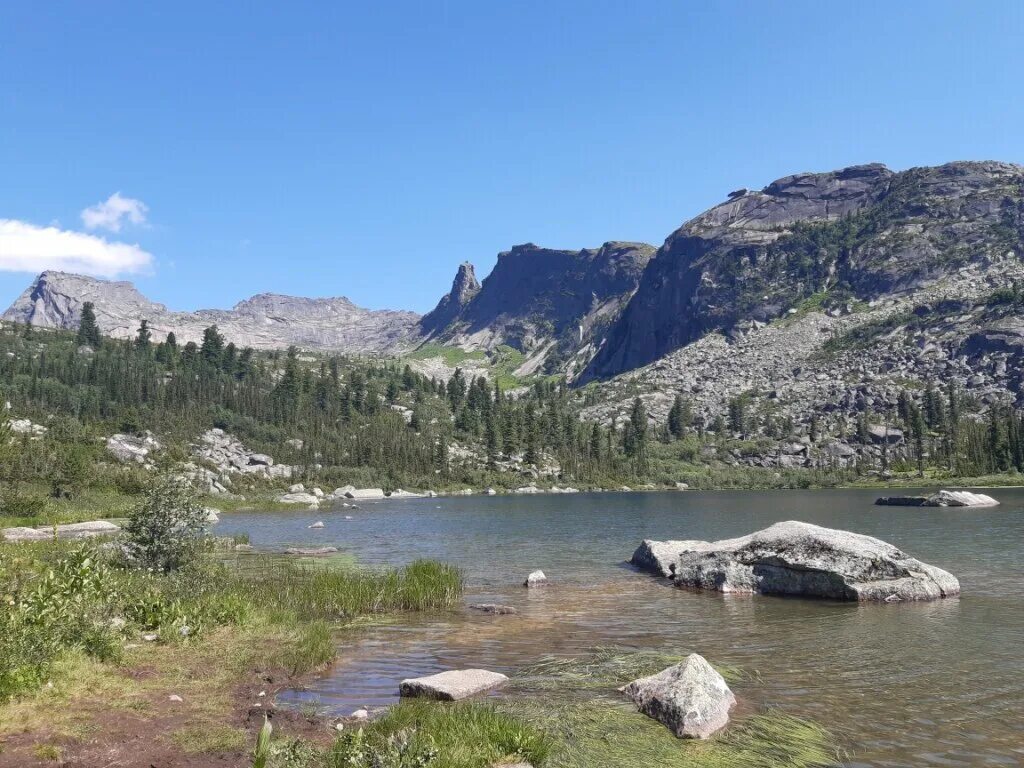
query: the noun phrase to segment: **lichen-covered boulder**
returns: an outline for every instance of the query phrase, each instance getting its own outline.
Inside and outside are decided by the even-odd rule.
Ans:
[[[729,712],[736,703],[736,698],[721,675],[700,654],[692,654],[683,661],[656,674],[633,681],[620,690],[632,699],[642,713],[666,725],[677,737],[706,739],[729,722]]]
[[[644,542],[633,555],[632,563],[636,566],[673,579],[679,586],[735,593],[781,594],[863,601],[929,600],[953,596],[960,593],[959,581],[948,572],[915,559],[892,545],[872,537],[796,521],[780,522],[747,536],[719,541]]]

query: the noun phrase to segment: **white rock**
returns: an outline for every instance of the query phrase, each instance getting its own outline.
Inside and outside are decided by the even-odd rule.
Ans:
[[[355,500],[373,500],[386,498],[384,492],[381,488],[366,488],[362,489],[353,489],[346,492],[345,496],[350,499]]]
[[[459,700],[502,686],[508,679],[505,675],[481,669],[468,669],[464,670],[454,670],[423,677],[403,680],[400,685],[400,696],[405,697],[420,697],[450,701]]]
[[[325,527],[324,521],[317,521],[307,527],[310,529],[321,529]]]
[[[548,585],[548,579],[542,570],[535,570],[529,574],[524,582],[524,586],[528,588],[533,588],[544,587]]]

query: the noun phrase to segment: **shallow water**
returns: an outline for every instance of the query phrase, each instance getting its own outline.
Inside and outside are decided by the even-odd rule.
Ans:
[[[217,534],[248,532],[254,546],[334,545],[366,564],[401,564],[423,556],[457,563],[467,575],[467,603],[489,601],[515,605],[518,616],[487,616],[466,610],[345,633],[338,663],[308,688],[280,697],[295,702],[315,701],[335,713],[395,702],[400,679],[460,667],[484,667],[512,675],[544,654],[575,656],[601,645],[701,653],[716,663],[740,666],[751,678],[734,686],[746,709],[776,708],[819,721],[837,733],[849,756],[846,766],[1024,766],[1024,489],[995,490],[1002,506],[981,510],[873,507],[877,492],[858,490],[549,495],[516,497],[466,497],[362,503],[359,510],[224,514]],[[679,590],[622,565],[642,539],[717,539],[741,535],[790,518],[874,535],[959,576],[963,596],[925,604],[863,605],[761,596],[732,596]],[[542,567],[553,584],[548,590],[527,591],[520,585],[527,572]],[[305,528],[316,519],[327,523],[320,531]]]

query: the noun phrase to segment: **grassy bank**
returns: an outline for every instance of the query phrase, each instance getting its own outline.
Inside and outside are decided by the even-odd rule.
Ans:
[[[655,765],[670,768],[810,768],[835,765],[838,753],[830,733],[811,722],[773,711],[742,715],[724,731],[707,742],[678,740],[664,726],[640,714],[615,689],[636,676],[657,671],[681,658],[668,654],[605,648],[581,658],[545,658],[518,673],[501,698],[485,701],[450,703],[408,700],[394,706],[383,717],[343,734],[332,746],[319,749],[307,745],[295,759],[294,745],[286,740],[271,741],[269,765],[288,765],[294,768],[402,768],[413,765],[434,768],[487,768],[526,762],[538,768],[620,768],[624,766]],[[727,668],[724,672],[733,684],[741,685],[749,678],[740,670]],[[293,762],[282,759],[290,754]]]
[[[263,705],[276,689],[330,662],[336,653],[334,630],[362,616],[450,608],[461,598],[462,578],[456,568],[423,560],[402,568],[371,572],[315,567],[255,554],[226,565],[214,550],[170,574],[126,567],[113,549],[97,543],[0,544],[0,580],[3,602],[0,608],[0,749],[8,756],[86,754],[97,733],[116,742],[125,723],[171,753],[190,751],[218,753],[248,750],[247,720],[239,711],[239,696],[250,699],[248,706]]]

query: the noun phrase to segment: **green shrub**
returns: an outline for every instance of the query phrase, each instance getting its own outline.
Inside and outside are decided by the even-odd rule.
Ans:
[[[44,517],[50,508],[50,502],[45,496],[35,493],[21,491],[13,487],[0,490],[0,516],[16,518],[38,519]]]
[[[187,484],[168,475],[157,480],[146,492],[143,499],[132,509],[124,529],[125,540],[124,551],[127,560],[132,566],[162,573],[170,573],[195,562],[202,549],[206,534],[206,513]]]

